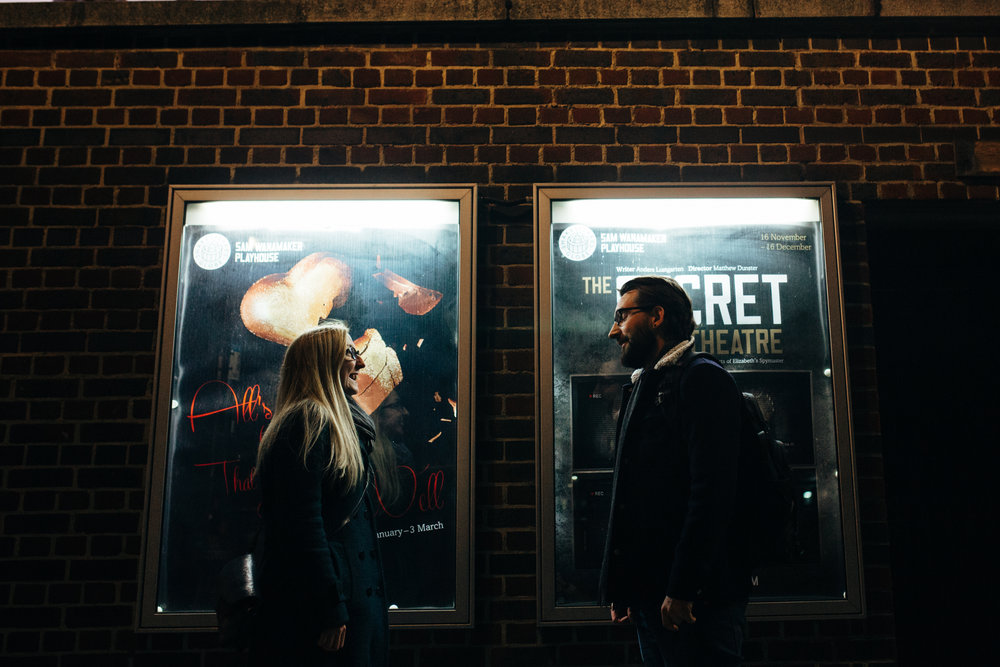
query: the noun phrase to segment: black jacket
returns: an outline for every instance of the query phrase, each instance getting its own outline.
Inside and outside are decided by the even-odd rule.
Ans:
[[[740,394],[731,375],[712,359],[692,358],[689,350],[678,365],[644,371],[636,383],[625,386],[619,421],[611,511],[600,584],[603,602],[624,605],[649,604],[662,601],[665,595],[682,600],[745,601],[750,587],[750,572],[745,560],[745,549],[736,538],[731,524],[737,499],[737,479],[740,439]]]
[[[258,472],[262,494],[262,527],[255,550],[258,591],[262,602],[254,664],[337,665],[378,666],[387,664],[388,617],[379,552],[374,527],[374,512],[366,443],[362,440],[366,476],[357,487],[346,490],[330,480],[324,469],[329,456],[329,433],[323,432],[304,463],[302,458],[303,424],[297,417],[285,423],[263,460]],[[347,624],[345,648],[331,654],[317,649],[314,643],[323,630]]]

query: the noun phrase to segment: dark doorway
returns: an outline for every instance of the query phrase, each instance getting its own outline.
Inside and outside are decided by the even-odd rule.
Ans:
[[[994,643],[998,624],[997,503],[1000,450],[1000,415],[998,321],[1000,269],[1000,203],[963,202],[882,202],[866,205],[866,216],[890,536],[899,665],[994,665]]]

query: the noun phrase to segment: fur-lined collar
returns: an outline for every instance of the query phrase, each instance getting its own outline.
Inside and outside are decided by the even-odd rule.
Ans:
[[[676,365],[685,352],[694,345],[694,335],[690,339],[675,346],[666,352],[653,366],[654,370],[658,370],[671,365]],[[643,371],[642,367],[633,371],[631,378],[633,384],[637,381]]]

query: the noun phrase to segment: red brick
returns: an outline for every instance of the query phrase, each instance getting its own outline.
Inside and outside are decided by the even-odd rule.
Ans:
[[[683,146],[679,145],[670,147],[670,160],[673,162],[685,162],[694,163],[698,161],[698,151],[697,147],[691,146]]]
[[[411,164],[413,161],[413,151],[411,147],[391,146],[384,147],[385,162],[389,164]]]
[[[410,124],[412,121],[412,109],[409,107],[391,107],[389,108],[384,108],[380,110],[380,122],[383,124]]]
[[[543,107],[538,110],[538,123],[543,125],[564,124],[569,123],[569,112],[567,108],[549,107]]]
[[[55,57],[55,63],[57,67],[65,67],[73,69],[88,68],[109,68],[114,66],[115,58],[115,53],[108,51],[84,51],[66,51],[58,52]]]
[[[664,110],[658,107],[637,107],[632,111],[633,121],[637,124],[659,124],[663,118]],[[690,115],[690,110],[686,112]]]
[[[651,162],[658,163],[665,162],[667,157],[667,148],[664,146],[641,146],[639,149],[639,158],[640,162]]]
[[[626,85],[628,82],[628,73],[624,70],[619,70],[603,69],[599,71],[599,81],[601,85],[610,86],[617,86]]]
[[[413,109],[413,122],[419,124],[427,124],[429,125],[441,123],[442,113],[441,108],[432,107],[417,107]]]
[[[415,82],[417,86],[426,87],[437,87],[443,85],[444,75],[444,70],[434,69],[436,70],[417,70],[415,74]]]
[[[254,86],[255,72],[252,70],[230,70],[226,72],[226,83],[231,86]]]
[[[989,125],[991,121],[989,110],[981,109],[962,109],[962,122],[967,125]]]
[[[373,51],[370,56],[370,63],[372,67],[400,65],[406,65],[418,67],[422,67],[427,65],[429,58],[429,52],[418,49],[406,49],[408,50],[390,51]]]
[[[601,109],[603,121],[608,124],[630,124],[632,121],[632,110],[628,108],[605,107]]]
[[[578,162],[600,162],[603,157],[603,151],[601,146],[575,146],[573,153],[573,159]]]
[[[431,64],[435,66],[444,67],[463,66],[461,67],[482,66],[489,65],[489,52],[479,49],[447,49],[445,50],[432,50],[430,53]]]
[[[482,125],[499,125],[505,123],[505,116],[503,108],[477,108],[475,111],[475,122]]]
[[[284,109],[258,109],[254,111],[254,122],[256,125],[273,126],[279,126],[284,125],[285,119]]]
[[[877,109],[875,112],[875,122],[881,124],[898,124],[902,122],[902,113],[900,109]]]
[[[598,75],[597,70],[591,69],[573,69],[568,71],[568,77],[569,85],[576,86],[583,86],[596,85],[598,82]]]
[[[473,84],[474,80],[474,71],[471,69],[450,69],[445,71],[445,84],[451,86],[468,86]]]
[[[362,67],[366,65],[366,55],[361,51],[353,49],[338,49],[319,49],[307,52],[306,57],[308,65],[314,67]]]
[[[475,73],[476,83],[479,86],[485,87],[498,86],[503,83],[504,73],[502,69],[477,69]]]
[[[243,51],[235,49],[228,50],[195,50],[181,53],[182,61],[183,65],[187,67],[209,66],[210,67],[235,68],[240,67],[243,63]]]
[[[960,114],[961,113],[959,109],[933,109],[933,122],[936,124],[958,125],[961,121]]]
[[[732,162],[744,162],[757,163],[759,156],[757,146],[737,145],[732,145],[729,147],[730,153],[730,158]]]
[[[785,162],[789,160],[788,150],[783,146],[769,144],[760,146],[760,156],[761,162],[771,162],[769,163]]]
[[[45,70],[39,71],[37,76],[38,80],[38,85],[44,87],[53,87],[65,85],[68,75],[68,71],[59,69],[61,70]]]
[[[216,87],[222,85],[225,80],[226,74],[225,70],[219,69],[200,69],[194,71],[194,84],[197,86],[205,86]]]
[[[538,163],[539,159],[539,146],[510,146],[509,151],[509,161],[517,163]]]
[[[414,81],[414,75],[413,70],[392,68],[383,71],[383,85],[389,87],[403,87],[412,86]]]
[[[479,161],[490,163],[502,163],[506,160],[507,154],[506,146],[478,146],[476,149],[476,156]]]
[[[349,122],[350,109],[339,107],[323,108],[319,110],[318,124],[322,125],[342,125]]]
[[[379,109],[376,107],[353,107],[349,109],[349,121],[351,124],[364,125],[377,124],[379,116]]]
[[[414,146],[414,160],[419,163],[424,164],[442,163],[444,156],[444,150],[439,146]],[[467,151],[468,155],[468,160],[455,160],[461,162],[471,162],[474,154],[472,147],[458,147]],[[460,157],[460,151],[455,151],[455,158]]]
[[[508,110],[507,115],[507,121],[509,125],[535,125],[537,122],[537,111],[533,108],[513,108]]]
[[[418,89],[387,89],[375,88],[368,91],[368,103],[378,105],[403,105],[426,104],[428,96],[426,90]]]
[[[163,72],[163,84],[172,87],[190,86],[193,79],[193,74],[192,70],[187,69],[168,70]],[[159,81],[143,83],[143,85],[155,85]]]
[[[262,70],[259,74],[259,85],[264,86],[285,86],[288,82],[288,70]]]
[[[694,123],[697,125],[720,125],[723,121],[722,109],[716,108],[697,108],[694,112]]]
[[[931,122],[931,110],[924,108],[908,108],[904,110],[904,118],[906,123],[911,125],[930,124]]]
[[[849,156],[852,160],[856,160],[862,162],[874,162],[877,158],[877,152],[875,147],[867,145],[852,145],[848,147]]]
[[[668,108],[663,110],[663,123],[667,125],[688,125],[692,123],[692,114],[690,109],[678,108]]]
[[[815,110],[812,108],[798,108],[794,109],[784,109],[784,123],[794,125],[810,125],[814,123],[815,119]]]
[[[351,162],[362,164],[370,164],[380,162],[379,148],[376,146],[352,146],[349,151]]]
[[[871,109],[847,109],[847,122],[852,125],[864,125],[871,124],[873,116]]]
[[[545,162],[552,163],[561,163],[570,162],[572,151],[570,146],[544,146],[542,149],[542,158]]]
[[[449,107],[444,110],[444,122],[447,124],[472,124],[475,120],[476,110],[471,107]]]

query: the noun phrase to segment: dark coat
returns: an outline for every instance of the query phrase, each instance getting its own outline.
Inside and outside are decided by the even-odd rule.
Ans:
[[[626,385],[619,420],[611,511],[600,584],[603,601],[621,606],[660,603],[666,595],[680,600],[746,600],[750,583],[749,569],[741,560],[741,548],[732,537],[731,521],[737,500],[737,475],[739,454],[740,394],[731,375],[713,360],[698,358],[686,365],[646,370],[635,384]]]
[[[261,599],[258,640],[253,652],[256,665],[341,665],[382,667],[387,663],[388,621],[380,557],[375,534],[371,476],[367,453],[370,443],[362,440],[366,474],[360,485],[345,492],[323,472],[329,457],[329,434],[324,432],[304,463],[301,454],[304,433],[301,419],[292,418],[283,427],[261,463],[258,474],[262,495],[262,526],[255,551],[258,593]],[[315,646],[320,632],[343,624],[347,624],[345,647],[338,652],[325,652]]]

